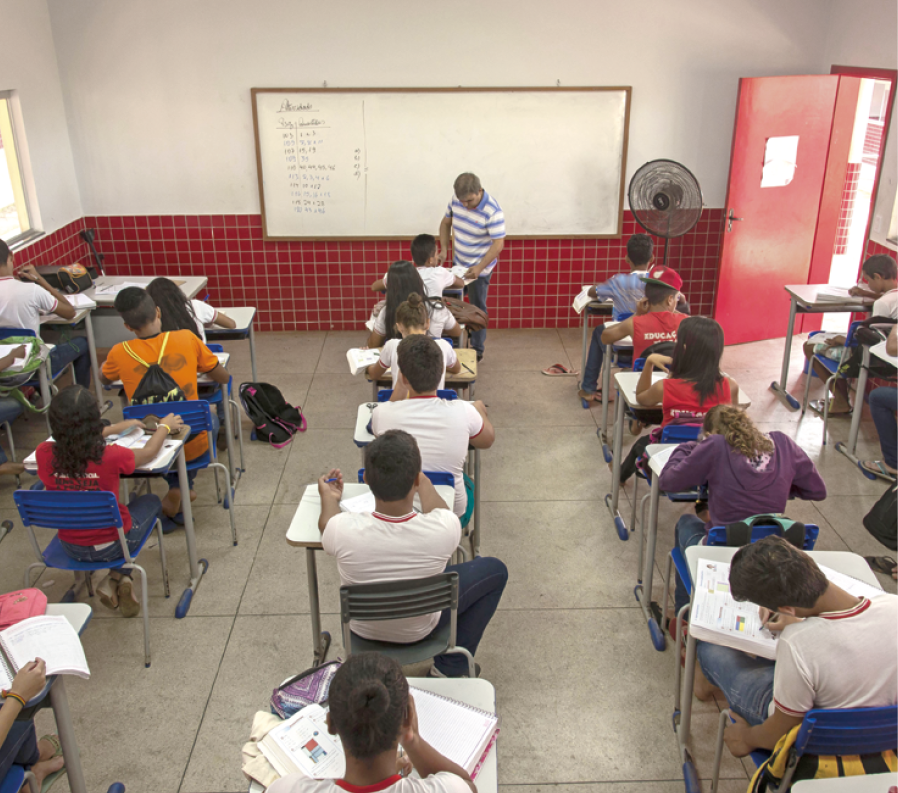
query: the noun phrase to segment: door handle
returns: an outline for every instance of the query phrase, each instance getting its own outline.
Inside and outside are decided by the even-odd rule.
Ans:
[[[733,221],[743,221],[744,218],[734,216],[734,210],[730,208],[728,215],[727,232],[732,232],[732,225]]]

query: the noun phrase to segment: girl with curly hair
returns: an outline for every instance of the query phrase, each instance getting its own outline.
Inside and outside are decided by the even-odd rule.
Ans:
[[[130,420],[107,426],[103,426],[97,402],[86,388],[76,385],[63,390],[51,400],[48,416],[53,439],[40,444],[36,451],[38,476],[47,490],[72,491],[107,491],[119,495],[121,474],[128,475],[149,462],[159,453],[166,437],[177,432],[183,425],[181,417],[171,414],[165,416],[142,448],[131,449],[116,445],[106,446],[106,437],[123,433],[136,427],[146,429],[139,420]],[[115,561],[123,557],[117,529],[99,527],[95,530],[58,530],[58,536],[63,549],[74,560],[89,562]],[[127,506],[118,501],[129,553],[135,551],[145,533],[153,524],[161,508],[159,496],[147,494],[133,499]],[[127,570],[110,572],[97,588],[102,604],[111,609],[121,606],[122,616],[131,617],[139,615],[140,603]]]
[[[704,542],[708,529],[744,520],[755,515],[784,513],[790,497],[822,502],[826,496],[826,485],[808,455],[787,435],[779,431],[761,432],[744,411],[734,406],[721,404],[711,408],[705,415],[700,441],[680,444],[673,452],[660,477],[659,486],[665,492],[681,492],[708,483],[709,498],[706,515],[682,515],[676,526],[676,541],[681,549]],[[676,604],[677,610],[689,600],[686,591],[678,577]]]

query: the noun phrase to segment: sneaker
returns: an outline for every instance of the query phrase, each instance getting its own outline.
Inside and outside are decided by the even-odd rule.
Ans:
[[[162,531],[165,536],[183,527],[183,521],[179,524],[176,519],[170,518],[161,514],[160,518],[162,526]]]
[[[112,573],[110,571],[96,588],[96,592],[98,595],[101,603],[107,608],[111,610],[115,610],[119,604],[117,588],[118,588],[118,580],[112,577]]]
[[[433,678],[448,678],[449,676],[443,673],[434,665],[433,665],[429,671],[427,676]],[[479,679],[481,671],[481,666],[475,662],[475,676]],[[452,677],[465,678],[469,678],[469,674],[464,674],[462,675],[454,676]]]
[[[480,351],[478,351],[476,355],[476,359],[478,364],[482,361],[484,356],[484,352]]]
[[[132,618],[140,615],[141,605],[136,593],[136,587],[131,577],[123,575],[118,586],[118,596],[120,608],[123,617],[128,618]]]

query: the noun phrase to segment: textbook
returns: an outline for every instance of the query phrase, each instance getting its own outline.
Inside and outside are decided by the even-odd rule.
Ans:
[[[356,513],[370,513],[375,511],[376,507],[374,494],[370,490],[362,494],[341,500],[340,505],[341,510],[345,512]]]
[[[457,701],[419,688],[411,688],[410,692],[414,698],[421,737],[436,750],[462,767],[475,779],[495,741],[498,733],[498,716]],[[339,736],[329,734],[326,725],[327,706],[313,705],[307,706],[269,732],[257,745],[281,777],[291,773],[301,773],[314,779],[331,779],[343,777],[345,770],[345,758]]]
[[[0,659],[0,688],[9,689],[16,672],[39,656],[45,661],[47,675],[70,674],[86,679],[91,676],[79,637],[67,619],[63,616],[43,615],[26,619],[0,632],[0,646],[4,652]]]
[[[849,289],[847,288],[832,286],[819,286],[816,295],[816,302],[820,303],[823,302],[842,303],[851,302],[860,298],[853,298],[849,293]]]
[[[700,559],[698,565],[695,584],[695,596],[689,624],[689,633],[697,639],[729,647],[772,660],[776,657],[777,634],[762,626],[757,605],[732,599],[729,586],[730,563]],[[857,597],[873,598],[884,592],[861,581],[818,564],[820,569],[832,583]]]
[[[353,348],[348,350],[346,355],[349,364],[350,372],[354,376],[365,372],[370,365],[377,362],[380,358],[380,348],[365,349]]]
[[[588,292],[592,285],[584,285],[580,293],[575,297],[572,305],[577,314],[581,314],[588,304],[593,301],[593,298],[589,297]]]

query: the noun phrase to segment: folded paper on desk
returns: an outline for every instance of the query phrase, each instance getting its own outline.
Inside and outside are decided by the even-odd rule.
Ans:
[[[592,287],[589,285],[584,285],[580,293],[575,298],[573,302],[573,307],[577,314],[581,314],[585,308],[593,299],[588,294],[588,290]]]
[[[86,679],[90,678],[90,672],[79,637],[70,623],[64,616],[44,615],[24,620],[0,633],[0,643],[5,657],[0,657],[0,687],[9,689],[16,672],[39,656],[46,662],[47,675],[70,674]]]
[[[82,309],[86,308],[91,309],[98,307],[95,301],[87,295],[78,293],[80,294],[67,295],[66,298],[69,303],[74,307],[78,309]]]
[[[435,749],[462,767],[475,778],[495,741],[498,721],[497,716],[462,703],[421,689],[411,688],[415,703],[421,737]],[[281,776],[297,772],[316,779],[341,778],[345,772],[345,757],[339,737],[328,734],[326,726],[327,707],[309,705],[271,731],[258,743],[262,753]]]
[[[123,290],[130,287],[145,288],[145,284],[136,282],[124,282],[116,284],[100,284],[95,286],[95,296],[111,297],[116,296]]]
[[[370,365],[377,362],[380,358],[380,349],[376,348],[368,349],[353,348],[348,350],[346,355],[349,364],[350,372],[354,376],[365,372]]]
[[[375,511],[375,498],[373,492],[369,491],[360,495],[342,500],[340,503],[341,510],[352,513],[369,513]]]
[[[762,626],[757,605],[747,602],[736,601],[730,594],[729,579],[730,563],[699,559],[696,575],[694,604],[690,618],[689,629],[691,635],[698,639],[729,647],[773,660],[776,656],[777,635]],[[883,594],[882,590],[822,565],[817,564],[829,581],[855,596],[871,598]]]

